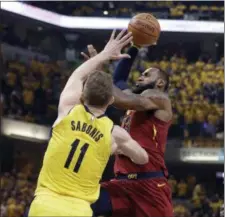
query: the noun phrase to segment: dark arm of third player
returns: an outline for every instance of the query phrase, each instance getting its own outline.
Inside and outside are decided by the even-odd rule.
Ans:
[[[116,86],[122,90],[129,89],[128,85],[127,83],[130,71],[133,64],[138,53],[138,48],[137,48],[133,46],[129,48],[127,53],[129,54],[131,58],[129,59],[125,59],[125,58],[120,60],[117,65],[113,73],[113,81],[115,85]]]

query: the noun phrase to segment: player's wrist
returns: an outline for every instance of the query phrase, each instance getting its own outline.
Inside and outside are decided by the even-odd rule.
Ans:
[[[99,54],[101,61],[102,62],[104,63],[110,61],[111,59],[111,54],[108,52],[103,50],[103,52],[102,50]]]

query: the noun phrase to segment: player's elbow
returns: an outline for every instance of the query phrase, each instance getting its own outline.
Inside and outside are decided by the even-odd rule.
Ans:
[[[147,164],[149,161],[149,157],[146,151],[144,149],[143,157],[142,164]]]
[[[143,149],[142,157],[140,163],[142,165],[147,164],[149,161],[149,157],[146,151],[144,150]]]
[[[147,164],[149,162],[149,158],[147,153],[144,149],[140,151],[142,152],[138,154],[140,155],[134,160],[133,158],[133,162],[137,164],[142,165]]]

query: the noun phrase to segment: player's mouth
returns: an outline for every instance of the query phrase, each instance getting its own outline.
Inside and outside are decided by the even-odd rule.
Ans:
[[[135,86],[138,87],[140,87],[143,83],[139,81],[137,82],[136,82]]]

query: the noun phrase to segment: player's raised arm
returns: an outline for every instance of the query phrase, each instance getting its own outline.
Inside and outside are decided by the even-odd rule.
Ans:
[[[122,90],[130,89],[129,88],[127,83],[129,75],[131,68],[138,54],[138,48],[135,46],[131,46],[128,50],[128,52],[127,52],[130,56],[132,58],[128,59],[121,59],[118,63],[113,73],[113,81],[115,85],[116,86]]]
[[[127,54],[121,54],[121,49],[132,41],[132,35],[133,34],[129,33],[125,35],[124,36],[125,30],[122,30],[116,37],[115,35],[115,31],[113,31],[113,32],[110,39],[106,45],[103,51],[98,54],[84,63],[75,70],[70,77],[64,89],[61,94],[59,104],[59,115],[64,115],[68,113],[69,111],[75,104],[80,103],[80,99],[82,92],[83,84],[88,75],[95,72],[98,67],[105,62],[109,60],[117,60],[123,58],[129,58],[131,57]]]
[[[131,137],[127,132],[127,131],[122,128],[118,126],[114,126],[112,133],[113,140],[112,149],[112,153],[121,153],[126,156],[130,158],[134,163],[139,164],[144,164],[148,163],[148,155],[146,151],[134,140]]]

